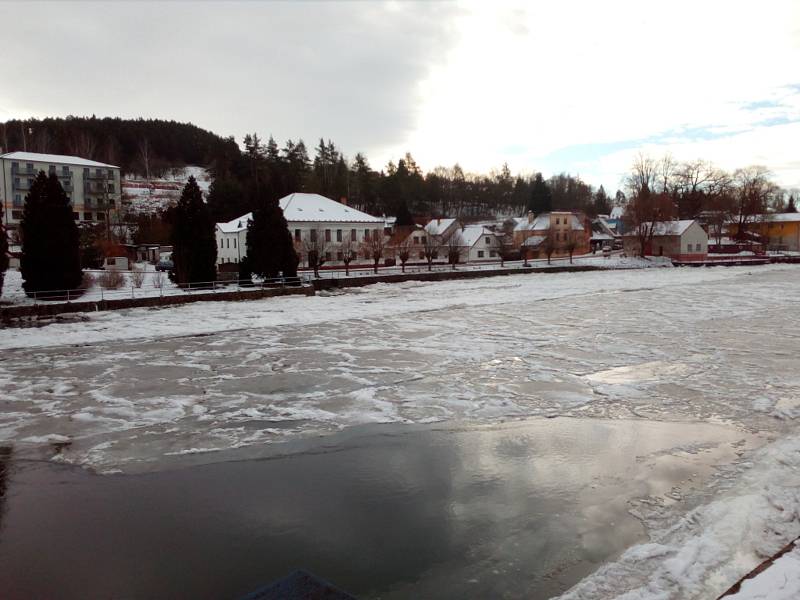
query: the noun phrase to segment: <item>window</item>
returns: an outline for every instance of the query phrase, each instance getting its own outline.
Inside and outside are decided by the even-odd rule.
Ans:
[[[93,220],[92,219],[92,213],[90,212],[84,212],[84,220],[89,221]]]
[[[364,240],[367,241],[370,239],[370,231],[369,229],[365,229],[364,234]]]
[[[421,239],[421,243],[424,244],[426,243],[426,236],[422,236]]]
[[[21,220],[23,217],[23,211],[19,210],[12,210],[12,218],[17,220]]]
[[[497,256],[497,252],[493,250],[491,251],[490,252],[490,257],[495,257]]]
[[[325,260],[328,261],[332,260],[332,256],[331,252],[325,252]]]
[[[356,240],[357,242],[357,233],[356,229],[352,229],[351,232],[351,241],[355,242]]]
[[[12,162],[12,171],[15,171],[19,169],[19,163],[15,162]],[[31,164],[30,166],[32,166]]]
[[[342,261],[343,259],[343,252],[341,251],[337,251],[337,261]]]
[[[342,242],[343,237],[342,235],[342,231],[341,229],[337,229],[336,232],[336,241],[338,242]]]
[[[222,239],[220,239],[220,248],[224,248],[224,240]]]
[[[14,187],[19,188],[20,184],[20,178],[16,177],[15,176],[13,183]]]
[[[310,230],[310,238],[311,242],[316,242],[317,238],[317,232],[315,229],[311,229],[313,230]]]
[[[556,225],[559,225],[560,223],[560,219],[558,216],[556,219]]]
[[[69,175],[69,167],[67,166],[62,166],[62,174],[67,175]]]
[[[226,248],[230,248],[230,238],[227,238],[226,241]]]
[[[696,251],[699,252],[701,251],[701,243],[697,243],[696,246]]]
[[[99,212],[97,214],[97,219],[100,221],[104,221],[105,219],[105,213]]]
[[[484,251],[480,250],[479,250],[477,254],[478,254],[478,258],[484,258]]]
[[[107,191],[110,193],[114,193],[115,189],[115,187],[113,183],[109,183],[107,187]]]
[[[73,212],[73,219],[75,220],[79,220],[79,213],[77,212]]]
[[[692,250],[692,245],[690,244],[688,244],[687,249],[688,252],[691,252]]]
[[[98,177],[102,177],[102,170],[98,168],[97,170],[96,168],[96,176]]]
[[[233,240],[233,244],[234,250],[237,246],[237,240],[235,237]]]
[[[491,243],[490,237],[486,237],[485,239],[485,243],[486,245],[490,245]]]
[[[20,194],[15,194],[13,201],[13,206],[17,207],[21,207],[23,206],[23,202]]]
[[[90,171],[91,170],[87,167],[84,167],[83,171],[84,175],[84,177],[87,177],[89,175]]]
[[[300,242],[301,240],[301,230],[299,229],[295,229],[294,232],[294,237],[296,242]]]
[[[419,256],[420,259],[424,259],[425,257],[425,256],[424,252],[420,251]]]
[[[413,236],[413,244],[418,245],[420,242],[420,237],[418,236]]]
[[[558,241],[559,241],[559,233],[556,233],[555,236],[555,240]]]
[[[56,166],[54,165],[49,165],[48,172],[51,174],[56,172]]]
[[[331,240],[331,231],[330,229],[326,229],[325,232],[325,240],[326,242],[330,242]]]
[[[110,266],[111,265],[115,265],[116,263],[116,259],[114,258],[106,258],[106,264]]]
[[[113,178],[113,170],[108,168],[107,173],[108,178]]]

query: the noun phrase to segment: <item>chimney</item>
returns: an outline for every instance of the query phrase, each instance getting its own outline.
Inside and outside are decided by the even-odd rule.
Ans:
[[[528,211],[527,216],[527,220],[529,224],[532,224],[534,220],[534,214],[532,211]]]
[[[347,206],[348,205],[347,198],[346,196],[342,196],[341,198],[340,196],[340,202],[342,205]]]
[[[437,226],[441,224],[441,218],[437,218]]]

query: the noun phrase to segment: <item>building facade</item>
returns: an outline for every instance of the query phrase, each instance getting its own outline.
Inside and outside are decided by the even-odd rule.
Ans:
[[[569,246],[574,243],[573,254],[578,255],[588,253],[590,249],[591,226],[583,214],[566,211],[555,211],[548,213],[543,213],[535,217],[530,211],[527,216],[518,219],[513,232],[513,242],[515,249],[523,249],[529,257],[542,256],[541,245],[550,237],[554,246],[553,256],[563,256],[569,254]]]
[[[40,171],[56,174],[72,206],[75,221],[95,223],[109,221],[120,208],[120,169],[116,166],[72,156],[43,154],[26,152],[11,152],[0,156],[0,201],[3,211],[3,221],[8,227],[12,235],[17,228],[22,217],[25,199],[35,179]]]
[[[355,252],[358,258],[353,263],[369,261],[367,242],[377,236],[384,238],[385,218],[373,216],[317,194],[293,193],[279,200],[301,265],[306,267],[308,250],[312,246],[321,252],[327,264],[342,264],[343,254],[349,250]],[[246,241],[248,222],[253,215],[249,213],[225,223],[218,223],[216,228],[218,265],[238,263],[247,255]]]
[[[677,261],[706,261],[708,252],[708,236],[697,220],[680,220],[676,221],[656,222],[651,225],[653,233],[651,239],[646,242],[644,254],[650,256],[665,256]],[[623,236],[624,249],[627,255],[638,256],[641,250],[639,237],[632,231]]]

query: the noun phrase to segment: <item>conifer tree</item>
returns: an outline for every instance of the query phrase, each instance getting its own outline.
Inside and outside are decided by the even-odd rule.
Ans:
[[[171,241],[173,246],[173,255],[174,271],[170,273],[171,278],[180,285],[214,281],[216,277],[217,246],[215,232],[215,224],[208,206],[204,203],[201,192],[194,177],[190,177],[177,204],[168,214],[172,227]]]
[[[787,207],[786,208],[785,212],[790,213],[796,213],[799,211],[798,210],[795,203],[795,199],[793,195],[790,195]]]
[[[9,266],[8,247],[7,232],[2,222],[2,211],[0,211],[0,296],[2,292],[4,281],[5,272]]]
[[[287,278],[294,278],[297,274],[298,259],[283,211],[278,201],[269,197],[267,193],[260,189],[255,192],[256,206],[252,213],[252,218],[248,223],[246,242],[247,246],[247,265],[252,273],[268,279],[278,278],[280,274]]]
[[[528,205],[528,210],[536,214],[546,213],[552,211],[552,197],[550,188],[546,181],[544,181],[542,174],[537,172],[533,181],[531,195]]]
[[[20,268],[26,293],[30,295],[35,292],[72,290],[79,288],[82,280],[82,272],[80,264],[79,233],[69,201],[55,173],[48,176],[41,170],[26,196],[20,230],[22,241],[22,252]]]

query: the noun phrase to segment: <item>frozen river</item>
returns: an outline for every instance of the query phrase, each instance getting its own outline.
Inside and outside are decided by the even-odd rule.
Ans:
[[[241,467],[231,485],[259,494],[252,480],[281,481],[301,497],[325,491],[303,489],[305,473],[337,473],[326,480],[344,519],[350,514],[338,492],[349,486],[387,499],[387,506],[359,498],[372,521],[353,523],[352,544],[364,545],[365,527],[379,531],[392,503],[411,503],[408,531],[427,523],[434,541],[442,519],[468,528],[462,538],[407,566],[391,544],[383,558],[396,566],[396,577],[337,566],[329,576],[370,597],[407,597],[417,589],[438,595],[446,584],[466,594],[524,597],[530,590],[546,596],[561,592],[632,544],[663,534],[663,548],[686,532],[669,532],[687,511],[746,487],[748,472],[783,477],[754,467],[775,455],[774,444],[792,444],[800,408],[799,317],[800,267],[775,266],[754,268],[676,269],[511,276],[484,280],[371,286],[324,296],[237,303],[208,303],[160,310],[140,309],[61,321],[39,328],[0,330],[0,440],[13,454],[7,507],[20,506],[13,497],[15,479],[25,489],[46,489],[58,472],[31,460],[82,466],[113,476],[100,478],[63,471],[75,490],[102,490],[112,498],[133,481],[151,482],[149,490],[163,490],[173,471],[196,473],[186,489],[226,479],[225,465],[283,453],[306,458],[268,461],[273,467]],[[623,559],[572,591],[574,598],[611,597],[610,578],[632,590],[660,584],[647,579],[664,557],[651,547],[633,574]],[[739,549],[713,549],[720,561],[709,566],[718,577],[669,597],[699,597],[772,546],[753,537]],[[36,511],[6,508],[0,556],[8,557],[10,531],[29,538],[23,517],[36,521]],[[579,515],[599,523],[591,551],[576,542]],[[319,529],[320,506],[309,500],[297,504],[309,524],[299,537]],[[259,536],[275,548],[275,516]],[[409,474],[407,460],[430,465],[431,472]],[[213,519],[203,531],[207,543],[221,533]],[[348,451],[366,475],[346,472]],[[365,427],[363,443],[351,444],[352,426]],[[320,572],[327,563],[322,549],[309,564]],[[278,515],[288,499],[271,497],[267,503]],[[302,563],[303,543],[286,544]],[[393,494],[392,474],[409,483]],[[264,573],[280,576],[275,564],[265,559]],[[775,544],[795,531],[790,527],[775,533]],[[519,549],[511,552],[497,540],[513,539]],[[135,526],[140,509],[133,508],[128,526]],[[239,581],[262,583],[250,572]],[[526,556],[527,562],[511,561],[510,554]],[[385,472],[374,457],[385,456]],[[337,545],[321,546],[334,556]],[[232,499],[231,511],[245,511]],[[427,521],[417,517],[428,506]]]

